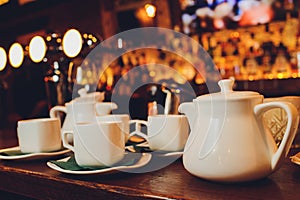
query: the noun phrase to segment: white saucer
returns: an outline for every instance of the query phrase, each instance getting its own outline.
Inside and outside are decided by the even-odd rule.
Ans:
[[[299,165],[300,165],[300,152],[298,152],[298,153],[290,157],[291,161],[296,164]]]
[[[102,174],[119,170],[119,171],[124,170],[134,169],[142,167],[149,163],[151,159],[152,155],[148,153],[142,153],[140,158],[135,164],[126,166],[124,165],[116,166],[102,169],[96,170],[89,170],[79,171],[67,170],[60,167],[53,163],[49,162],[47,162],[47,165],[51,168],[55,170],[63,173],[72,174],[82,175],[93,174]],[[67,157],[56,161],[61,161],[66,162],[70,157],[71,156]]]
[[[19,155],[9,156],[11,155],[0,155],[0,159],[7,160],[13,160],[28,159],[30,158],[35,159],[39,159],[47,157],[52,157],[62,155],[67,153],[71,151],[68,149],[62,149],[62,150],[51,152],[32,153],[31,153]],[[20,150],[20,147],[18,146],[9,148],[3,149],[1,149],[0,152],[1,153],[9,151],[16,151]]]
[[[176,157],[178,156],[178,157],[183,155],[183,152],[181,151],[179,152],[173,152],[161,153],[160,156],[167,157],[174,157],[172,156]]]

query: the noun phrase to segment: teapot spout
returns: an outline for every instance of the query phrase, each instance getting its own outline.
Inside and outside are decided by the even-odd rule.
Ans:
[[[195,106],[193,102],[186,102],[181,104],[180,104],[178,108],[178,111],[181,113],[185,114],[187,116],[190,127],[192,127],[194,123],[196,116]]]

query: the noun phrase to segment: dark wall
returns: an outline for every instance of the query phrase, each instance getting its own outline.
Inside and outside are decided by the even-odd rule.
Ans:
[[[41,0],[19,6],[16,4],[11,4],[9,3],[0,7],[0,46],[4,43],[12,41],[19,36],[42,30],[49,31],[49,30],[64,33],[68,28],[72,27],[77,28],[85,32],[97,33],[101,35],[102,31],[101,29],[100,10],[100,5],[99,1],[91,0],[79,1],[81,0],[53,0],[49,1]]]

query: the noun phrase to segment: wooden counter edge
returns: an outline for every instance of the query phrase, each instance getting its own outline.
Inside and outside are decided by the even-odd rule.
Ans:
[[[148,191],[139,190],[127,187],[117,186],[90,182],[55,176],[49,174],[22,169],[6,166],[0,165],[0,190],[9,192],[37,199],[70,199],[74,200],[79,199],[86,199],[84,200],[100,198],[119,199],[162,199],[177,199],[170,196],[152,194]]]

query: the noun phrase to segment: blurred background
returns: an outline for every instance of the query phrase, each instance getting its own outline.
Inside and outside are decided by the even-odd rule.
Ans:
[[[63,105],[74,98],[73,90],[74,86],[87,88],[91,91],[105,91],[105,101],[110,101],[112,95],[130,98],[130,114],[132,118],[143,119],[147,117],[151,103],[155,100],[160,106],[158,112],[163,113],[167,100],[167,94],[172,93],[171,103],[173,107],[169,112],[176,112],[176,106],[183,101],[190,101],[193,97],[209,92],[205,83],[222,78],[232,78],[236,79],[235,90],[255,90],[268,97],[291,95],[300,95],[300,47],[299,0],[88,0],[84,1],[76,0],[0,0],[0,128],[15,127],[17,120],[22,119],[48,116],[49,109],[56,105]],[[141,49],[125,52],[111,63],[107,59],[89,60],[84,58],[99,44],[118,33],[140,27],[158,27],[167,28],[184,34],[202,45],[213,61],[211,65],[199,58],[199,49],[195,48],[191,52],[189,41],[172,35],[160,34],[160,38],[173,48],[175,52],[180,52],[183,57],[163,49]],[[113,47],[108,46],[101,58],[111,58],[114,47],[121,49],[130,46],[130,41],[124,41],[120,39]],[[153,64],[127,75],[126,80],[118,90],[114,90],[115,83],[133,68],[149,63]],[[138,79],[146,83],[151,82],[132,92],[130,88]],[[167,66],[175,69],[176,73],[172,74],[167,70],[156,70],[159,65]],[[105,71],[99,75],[97,70],[104,67]],[[193,60],[191,64],[186,58]],[[192,87],[192,91],[188,89],[188,85]],[[222,77],[215,74],[216,70]]]

